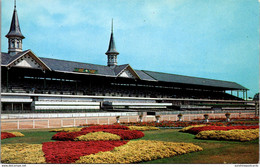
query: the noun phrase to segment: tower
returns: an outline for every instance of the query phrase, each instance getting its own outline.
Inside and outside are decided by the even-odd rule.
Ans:
[[[105,53],[107,56],[107,60],[108,58],[107,64],[108,66],[113,68],[114,67],[117,65],[117,55],[120,53],[116,51],[116,48],[113,35],[113,18],[112,20],[111,33],[109,45],[107,52]]]
[[[22,35],[20,28],[18,17],[17,11],[16,8],[16,2],[15,0],[14,6],[14,10],[11,23],[10,29],[7,35],[6,36],[8,39],[8,53],[13,56],[14,55],[20,52],[22,52],[22,39],[26,38]]]

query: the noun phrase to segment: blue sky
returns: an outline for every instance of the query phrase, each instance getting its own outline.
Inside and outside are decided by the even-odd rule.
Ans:
[[[247,94],[252,97],[259,89],[259,2],[255,0],[75,0],[17,0],[17,9],[22,33],[26,37],[23,41],[23,50],[30,49],[38,56],[97,64],[106,65],[107,61],[105,53],[107,51],[111,29],[111,19],[114,18],[114,36],[117,50],[120,54],[118,56],[118,64],[130,64],[134,69],[155,71],[237,82],[251,90]],[[13,11],[13,0],[2,0],[2,14],[1,47],[3,52],[7,51],[7,40],[4,36],[8,33]]]

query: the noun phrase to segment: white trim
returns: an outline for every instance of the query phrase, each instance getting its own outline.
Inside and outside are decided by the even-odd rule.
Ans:
[[[192,99],[170,98],[154,98],[136,97],[126,97],[108,96],[98,96],[80,95],[61,95],[43,94],[39,94],[21,93],[1,93],[1,96],[35,96],[56,97],[67,97],[74,98],[72,97],[85,98],[102,99],[122,99],[145,100],[164,100],[181,101],[204,101],[221,102],[238,102],[236,103],[246,102],[246,101],[228,100],[222,100],[204,99]]]
[[[90,75],[91,76],[92,75],[96,76],[94,75],[99,76],[103,76],[115,78],[117,77],[115,76],[110,75],[98,74],[84,73],[78,72],[74,72],[64,71],[56,70],[52,70],[55,72],[69,73],[73,74],[77,74]]]
[[[30,51],[31,50],[27,50],[27,51],[22,54],[22,55],[18,57],[8,64],[5,66],[9,66],[19,59]]]
[[[47,69],[48,68],[51,72],[53,70],[47,66],[38,56],[35,55],[37,54],[35,54],[30,50],[29,50],[32,54],[37,57],[39,61],[45,65]]]
[[[125,72],[124,71],[129,65],[130,64],[126,64],[126,67],[121,70],[116,76],[117,77],[121,74],[123,73],[121,72]],[[122,66],[123,66],[123,65],[122,64]]]

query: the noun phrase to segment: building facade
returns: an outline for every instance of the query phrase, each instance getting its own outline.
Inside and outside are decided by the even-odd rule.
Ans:
[[[204,103],[247,103],[243,100],[247,98],[247,91],[248,89],[234,82],[209,79],[172,74],[142,70],[135,70],[128,64],[118,65],[117,60],[119,53],[116,49],[112,22],[111,34],[108,49],[106,53],[107,57],[107,66],[91,64],[82,62],[77,62],[40,57],[31,50],[23,50],[22,41],[25,38],[22,33],[19,23],[17,10],[15,5],[11,22],[10,29],[6,36],[8,39],[8,53],[1,53],[1,70],[2,74],[1,89],[1,97],[2,111],[6,112],[25,111],[30,112],[47,111],[79,111],[98,110],[108,108],[171,108],[179,107],[184,104],[193,105]],[[237,96],[226,93],[228,91],[237,92]],[[238,92],[243,92],[243,98],[238,97]]]

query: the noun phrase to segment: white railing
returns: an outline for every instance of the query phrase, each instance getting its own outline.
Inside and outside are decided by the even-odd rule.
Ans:
[[[116,118],[117,117],[114,116],[110,117],[96,117],[74,118],[61,118],[39,119],[18,119],[8,120],[2,119],[1,122],[1,129],[4,130],[28,129],[34,129],[51,128],[70,127],[74,127],[79,126],[85,124],[112,124],[116,123]],[[204,118],[203,114],[186,114],[182,116],[182,121],[203,120]],[[230,118],[245,118],[245,117],[249,118],[253,118],[255,115],[255,113],[232,113]],[[120,122],[138,122],[140,117],[136,116],[120,116]],[[160,117],[160,121],[178,121],[178,119],[177,115],[163,115]],[[218,118],[225,118],[225,114],[221,113],[219,114],[209,114],[209,118],[217,119]],[[144,122],[154,121],[156,120],[155,116],[144,116],[143,119]]]

